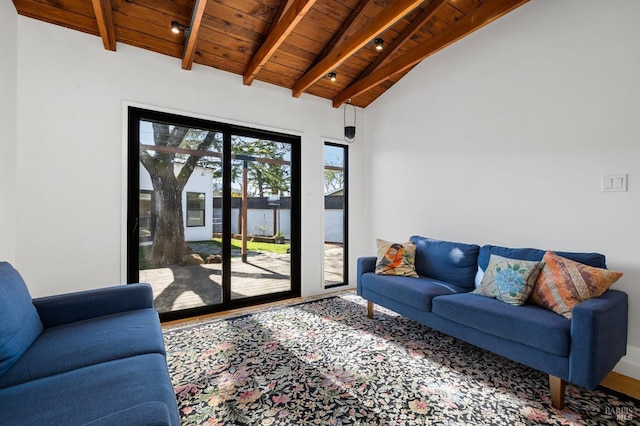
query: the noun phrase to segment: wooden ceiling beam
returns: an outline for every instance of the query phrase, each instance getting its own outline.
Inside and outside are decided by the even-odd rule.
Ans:
[[[361,0],[357,5],[338,31],[332,38],[329,43],[325,46],[323,50],[314,61],[313,65],[308,69],[310,69],[327,56],[336,46],[353,25],[360,17],[368,5],[374,2],[376,0]]]
[[[421,4],[423,0],[398,0],[388,6],[379,14],[357,32],[348,40],[341,44],[339,48],[334,49],[323,59],[319,62],[300,78],[295,84],[292,91],[294,97],[299,97],[305,90],[345,61],[360,49],[385,30],[392,26],[396,22]]]
[[[251,60],[243,76],[243,81],[245,85],[251,85],[256,76],[264,65],[275,52],[304,16],[311,8],[316,0],[294,0],[290,7],[285,11],[278,23],[274,26],[272,31],[268,34],[265,40]]]
[[[409,51],[395,58],[393,62],[384,65],[363,78],[356,81],[344,90],[333,99],[333,107],[338,107],[352,98],[378,85],[393,76],[414,66],[427,57],[434,54],[460,39],[481,28],[529,1],[530,0],[492,0],[480,7],[473,13],[463,17],[445,31],[440,33]]]
[[[207,4],[207,0],[196,0],[195,2],[188,33],[185,34],[186,38],[182,61],[182,69],[191,71],[195,55],[195,49],[202,20]]]
[[[419,16],[415,18],[393,42],[389,47],[384,49],[382,53],[360,74],[359,79],[364,77],[378,68],[386,62],[392,54],[398,50],[402,44],[415,35],[438,11],[443,5],[447,4],[448,0],[433,0],[423,11]]]
[[[102,39],[105,50],[116,51],[116,44],[115,29],[113,19],[112,3],[111,0],[92,0],[93,7],[97,22],[100,35]]]

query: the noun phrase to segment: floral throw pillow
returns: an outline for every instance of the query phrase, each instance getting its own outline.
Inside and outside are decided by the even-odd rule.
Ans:
[[[416,245],[410,242],[400,243],[394,243],[379,239],[376,240],[377,252],[377,260],[375,273],[381,275],[392,275],[414,277],[419,277],[415,270],[415,259]]]
[[[538,277],[531,295],[532,302],[549,309],[569,319],[572,319],[572,309],[581,302],[600,296],[624,274],[620,272],[589,266],[560,256],[548,250],[543,257],[544,267]]]
[[[491,255],[488,265],[483,277],[480,286],[472,292],[479,295],[493,298],[515,306],[519,306],[523,304],[530,295],[543,264],[543,262],[512,259],[496,255]]]

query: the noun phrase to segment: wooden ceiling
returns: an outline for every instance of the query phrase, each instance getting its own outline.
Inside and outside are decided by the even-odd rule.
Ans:
[[[105,49],[116,51],[119,42],[182,59],[182,69],[190,70],[194,63],[242,75],[244,84],[250,85],[255,79],[290,89],[294,98],[306,93],[332,100],[335,107],[350,101],[357,106],[366,107],[425,58],[520,6],[529,0],[160,0],[12,0],[19,14],[101,37]],[[170,31],[173,20],[188,29],[177,34]],[[384,50],[377,51],[372,41],[377,38],[384,39]],[[331,81],[327,74],[336,73],[336,81]]]

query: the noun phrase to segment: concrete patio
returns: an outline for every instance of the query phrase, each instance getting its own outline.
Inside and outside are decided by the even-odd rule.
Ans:
[[[193,266],[182,266],[174,265],[163,268],[140,270],[139,281],[152,284],[155,307],[160,312],[168,312],[222,303],[222,264],[205,264]],[[238,251],[233,251],[231,262],[231,300],[290,290],[290,255],[265,252],[249,252],[246,263],[242,261]],[[327,243],[325,247],[325,286],[342,282],[342,246]],[[193,252],[215,254],[210,245],[194,243],[190,244]]]

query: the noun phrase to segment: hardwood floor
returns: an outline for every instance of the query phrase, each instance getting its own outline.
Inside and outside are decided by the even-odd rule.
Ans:
[[[326,298],[345,293],[353,293],[355,290],[342,290],[315,296],[305,297],[298,297],[280,301],[267,303],[248,307],[229,310],[198,316],[178,320],[163,322],[162,325],[163,329],[166,329],[178,326],[188,325],[192,323],[197,323],[209,320],[231,318],[237,316],[244,315],[284,306]]]
[[[640,381],[636,379],[614,372],[610,372],[601,383],[602,386],[616,391],[640,400]]]

